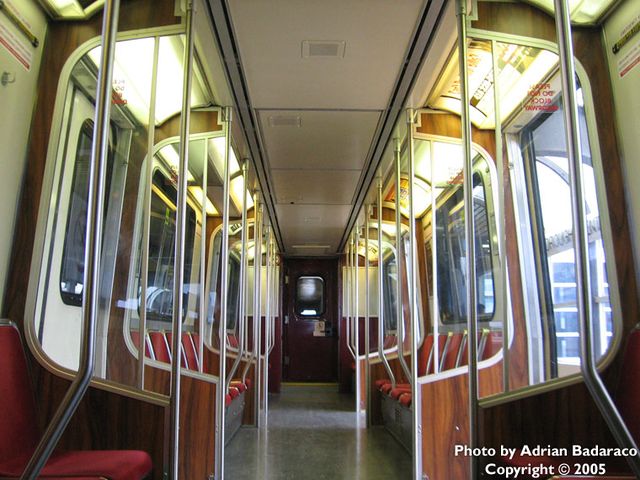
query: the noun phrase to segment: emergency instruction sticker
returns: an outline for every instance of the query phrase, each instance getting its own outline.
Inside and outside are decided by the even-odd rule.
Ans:
[[[0,43],[28,72],[33,62],[33,46],[20,30],[15,26],[4,12],[0,12]],[[27,28],[31,28],[28,22],[20,14],[15,6],[10,1],[4,0],[4,9],[8,10],[24,24]]]

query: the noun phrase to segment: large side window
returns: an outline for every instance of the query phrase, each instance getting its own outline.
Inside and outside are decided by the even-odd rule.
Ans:
[[[553,108],[539,116],[522,131],[520,141],[527,183],[535,266],[538,277],[538,298],[542,324],[547,337],[553,377],[558,374],[558,368],[563,365],[579,365],[580,346],[576,298],[576,286],[568,163],[564,135],[562,107],[558,99]],[[593,166],[588,140],[587,126],[584,108],[578,109],[581,134],[585,207],[588,230],[588,254],[590,266],[591,293],[590,298],[596,351],[603,355],[613,336],[612,313],[609,296],[609,288]]]
[[[93,134],[93,121],[86,119],[81,128],[77,143],[75,161],[69,205],[60,274],[60,291],[63,302],[68,305],[81,306],[82,302],[84,269],[85,244],[89,179]],[[106,201],[104,210],[105,216],[108,209],[108,196],[113,169],[113,148],[109,148],[105,194]]]
[[[466,259],[463,188],[457,188],[438,209],[436,230],[437,252],[438,257],[437,262],[438,296],[440,319],[443,324],[453,324],[466,323],[467,319],[465,291],[466,291]],[[478,172],[474,172],[473,181],[473,194],[475,225],[476,285],[478,318],[482,321],[492,320],[495,311],[494,294],[494,285],[491,241],[484,181]],[[483,157],[477,156],[476,163],[481,161]]]
[[[176,204],[177,192],[173,183],[160,170],[156,170],[153,176],[150,219],[149,254],[149,263],[147,297],[146,302],[148,320],[154,321],[171,322],[173,309],[173,287],[174,275]],[[196,231],[196,213],[189,204],[187,210],[185,245],[185,264],[184,279],[188,282],[191,277],[193,253]],[[185,300],[189,289],[185,287]],[[188,301],[182,303],[186,309]]]

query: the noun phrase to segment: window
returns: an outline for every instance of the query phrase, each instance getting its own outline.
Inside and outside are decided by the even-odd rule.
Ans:
[[[438,300],[441,323],[446,324],[467,323],[466,303],[466,262],[464,200],[463,188],[458,187],[438,209],[436,217]],[[493,318],[495,310],[495,300],[492,254],[492,240],[488,216],[484,180],[478,172],[473,173],[473,194],[475,225],[476,282],[478,319],[486,322]],[[477,156],[474,162],[484,161],[483,157]]]
[[[384,315],[383,315],[385,331],[387,334],[396,330],[397,328],[397,293],[398,271],[395,252],[391,252],[383,262],[383,281]],[[386,248],[387,251],[392,250],[391,248]]]
[[[324,281],[322,277],[316,276],[302,276],[297,279],[296,288],[295,310],[298,316],[306,318],[317,317],[321,316],[325,312],[324,299]]]
[[[536,267],[538,287],[538,302],[543,332],[550,339],[549,350],[550,373],[552,377],[558,376],[558,364],[578,365],[580,361],[579,333],[576,298],[577,292],[574,262],[573,233],[569,176],[561,99],[557,96],[552,109],[541,114],[522,130],[520,141],[528,194],[533,252],[533,261]],[[584,192],[588,237],[588,249],[591,290],[590,298],[596,351],[602,354],[606,351],[612,335],[611,309],[603,240],[601,229],[595,177],[591,157],[584,107],[579,107],[579,123],[581,132]],[[578,99],[581,104],[582,92],[578,89]]]
[[[82,302],[84,275],[84,263],[85,249],[88,193],[93,134],[93,121],[87,119],[82,125],[77,143],[75,163],[73,173],[71,196],[69,206],[60,274],[60,291],[63,302],[68,305],[81,306]],[[113,169],[113,149],[110,145],[107,163],[104,212],[105,218],[107,212],[110,186]]]
[[[227,299],[226,326],[227,330],[231,332],[235,330],[239,314],[240,297],[241,243],[241,228],[236,228],[237,224],[230,225],[229,244],[228,284]],[[216,300],[220,298],[222,272],[220,268],[221,264],[220,260],[222,255],[222,229],[220,226],[216,231],[211,240],[209,256],[213,260],[210,264],[209,269],[209,300],[208,317],[207,321],[210,326],[219,318],[221,305]]]
[[[149,257],[148,283],[146,304],[148,321],[156,321],[171,322],[173,313],[173,296],[176,220],[176,206],[177,192],[173,183],[160,170],[156,170],[153,176],[150,218]],[[196,214],[191,206],[187,204],[187,211],[185,241],[185,255],[184,278],[188,282],[191,277],[193,253],[196,231]],[[189,288],[184,288],[183,307],[185,313],[188,303]],[[182,316],[186,321],[186,313]]]

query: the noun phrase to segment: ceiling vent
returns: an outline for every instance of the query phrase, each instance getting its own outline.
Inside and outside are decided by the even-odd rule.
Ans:
[[[275,115],[269,117],[269,125],[272,127],[301,127],[301,117],[298,115]]]
[[[317,57],[334,58],[344,58],[346,43],[345,41],[314,41],[306,40],[302,42],[302,57],[305,58]]]

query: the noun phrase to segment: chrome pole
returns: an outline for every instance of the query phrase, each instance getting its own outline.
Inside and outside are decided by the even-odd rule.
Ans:
[[[360,384],[361,365],[360,361],[359,334],[359,268],[359,257],[358,250],[360,238],[359,237],[359,227],[356,219],[355,231],[354,254],[354,291],[355,295],[354,302],[354,315],[355,319],[354,326],[354,345],[356,373],[356,380],[357,390],[356,388],[357,411],[360,412],[362,402]]]
[[[498,242],[498,247],[500,263],[500,282],[502,286],[500,290],[502,306],[501,310],[503,321],[503,392],[510,392],[510,364],[509,343],[510,333],[509,310],[509,298],[508,293],[509,289],[506,248],[505,201],[504,168],[502,133],[502,126],[500,110],[500,86],[498,80],[499,63],[496,48],[496,41],[492,39],[491,44],[493,63],[494,107],[495,115],[496,161],[498,180]]]
[[[155,118],[157,87],[157,76],[159,52],[159,37],[155,37],[154,42],[153,65],[152,79],[149,111],[147,149],[147,160],[144,172],[144,190],[143,227],[141,245],[140,289],[139,328],[138,365],[138,388],[144,391],[144,370],[146,351],[146,331],[148,276],[150,224],[151,217],[150,213],[152,196],[152,181],[155,137]]]
[[[347,313],[346,318],[347,322],[346,327],[346,337],[348,350],[353,358],[356,359],[352,341],[352,325],[353,321],[352,308],[353,295],[352,288],[352,263],[353,241],[353,231],[350,235],[349,242],[347,246],[346,256],[345,277],[345,281],[346,285],[345,292],[346,307]]]
[[[457,22],[458,26],[458,45],[461,100],[461,123],[464,158],[463,174],[464,188],[465,230],[466,258],[467,265],[466,272],[467,325],[468,331],[469,379],[468,383],[469,393],[469,448],[476,448],[478,444],[478,431],[477,418],[478,414],[477,357],[477,326],[475,249],[474,232],[473,175],[471,126],[469,110],[468,74],[467,59],[467,23],[466,0],[458,0]],[[477,476],[477,460],[476,456],[470,456],[470,478],[474,480]]]
[[[559,50],[562,87],[564,94],[564,116],[569,166],[570,189],[572,206],[573,239],[577,290],[577,305],[580,322],[581,357],[581,370],[584,376],[586,385],[617,442],[620,446],[638,451],[636,444],[617,408],[598,374],[594,350],[591,317],[588,247],[583,181],[583,172],[578,110],[576,98],[575,79],[575,65],[571,35],[570,12],[565,0],[554,0],[556,14],[555,19]],[[640,453],[626,458],[636,477],[640,479]]]
[[[402,296],[402,262],[400,257],[400,253],[402,248],[402,232],[400,196],[401,166],[401,146],[400,141],[397,137],[394,141],[394,154],[395,174],[396,178],[395,185],[395,216],[396,236],[395,240],[396,252],[396,270],[397,274],[396,291],[396,302],[397,334],[398,358],[406,379],[410,381],[412,377],[411,372],[404,358],[404,347],[405,331]]]
[[[21,477],[24,480],[35,480],[48,460],[89,386],[93,373],[95,362],[95,341],[98,310],[100,267],[103,231],[103,220],[106,168],[108,153],[110,126],[111,91],[116,36],[118,27],[119,0],[105,0],[101,39],[103,47],[98,77],[94,134],[90,167],[87,206],[87,224],[85,240],[86,247],[84,259],[85,267],[83,274],[83,328],[79,370],[73,382],[40,440]]]
[[[189,154],[190,106],[194,49],[193,26],[193,4],[189,2],[186,8],[186,25],[184,59],[182,106],[182,112],[180,122],[180,132],[178,182],[176,224],[176,233],[174,271],[174,290],[173,325],[171,377],[170,414],[171,418],[170,453],[170,479],[178,480],[179,472],[179,441],[180,417],[182,328],[185,252],[186,213],[187,201],[187,189]]]
[[[261,203],[258,212],[255,234],[254,281],[254,308],[253,317],[255,330],[254,341],[254,346],[256,355],[255,374],[255,389],[256,421],[259,429],[263,424],[260,409],[260,400],[262,393],[261,375],[262,369],[262,276],[262,252],[263,230],[263,207]]]
[[[226,324],[228,307],[228,296],[229,238],[229,209],[230,187],[230,173],[229,162],[231,147],[231,133],[232,111],[231,107],[225,107],[224,111],[225,131],[225,153],[223,199],[223,210],[221,270],[220,310],[219,329],[219,381],[217,391],[217,412],[216,431],[217,435],[216,442],[216,478],[222,479],[224,475],[225,429],[225,421],[226,413],[225,398],[227,393],[226,384],[227,328]]]
[[[206,275],[206,254],[207,246],[206,237],[208,217],[207,210],[208,166],[209,162],[208,157],[208,142],[204,141],[203,164],[203,173],[202,186],[203,192],[201,210],[202,219],[201,224],[200,261],[200,277],[199,294],[200,300],[199,305],[197,346],[194,340],[194,345],[196,349],[196,358],[197,368],[200,373],[204,371],[203,359],[204,361],[203,345],[201,344],[205,327],[205,320],[207,313],[206,284],[207,280]]]
[[[366,357],[365,361],[366,405],[366,419],[367,427],[371,427],[371,413],[372,401],[371,397],[370,346],[370,307],[369,303],[370,299],[369,272],[369,237],[370,205],[365,205],[365,220],[364,224],[365,232],[365,303],[365,347]]]
[[[245,330],[244,323],[244,315],[246,295],[245,294],[245,284],[246,268],[245,264],[246,258],[246,247],[247,237],[246,233],[247,223],[247,191],[245,187],[247,183],[248,162],[245,160],[242,165],[243,190],[244,192],[243,199],[241,227],[241,252],[239,288],[239,300],[240,302],[237,321],[238,327],[238,350],[237,355],[228,374],[226,382],[226,391],[228,391],[234,376],[241,362],[244,351],[243,339]]]
[[[384,326],[384,299],[383,293],[384,289],[383,278],[383,263],[382,232],[382,181],[381,177],[378,181],[377,201],[378,243],[378,329],[378,353],[394,389],[396,385],[396,379],[385,355],[384,350],[385,331]]]
[[[276,248],[276,243],[272,236],[271,256],[272,260],[272,286],[273,284],[272,292],[271,313],[270,336],[270,342],[268,352],[270,354],[275,344],[275,320],[277,313],[277,304],[278,280],[277,271]]]
[[[252,327],[253,341],[251,353],[249,359],[244,368],[242,375],[242,380],[244,384],[246,382],[246,378],[251,367],[256,358],[257,346],[256,340],[257,336],[257,324],[255,318],[257,293],[258,289],[257,263],[258,255],[258,245],[259,241],[258,230],[259,196],[259,192],[254,192],[254,263],[253,304]],[[255,392],[257,389],[257,376],[253,375],[256,382],[253,393],[255,398]],[[257,361],[256,366],[255,373],[257,373]],[[258,405],[255,402],[254,405]]]
[[[419,321],[418,315],[417,258],[416,223],[413,192],[415,182],[415,171],[414,138],[415,110],[409,110],[407,119],[408,151],[408,172],[409,176],[408,183],[409,218],[409,265],[408,269],[410,313],[411,349],[411,374],[410,381],[413,394],[412,409],[412,429],[413,439],[412,443],[413,475],[416,480],[420,480],[422,476],[422,443],[421,412],[421,394],[418,383],[418,359]]]
[[[268,414],[267,410],[268,398],[268,369],[269,363],[268,358],[269,352],[271,321],[271,296],[272,292],[271,263],[272,229],[270,224],[267,227],[266,274],[266,301],[265,324],[265,356],[263,372],[263,393],[262,400],[264,415],[264,425],[268,425]]]

